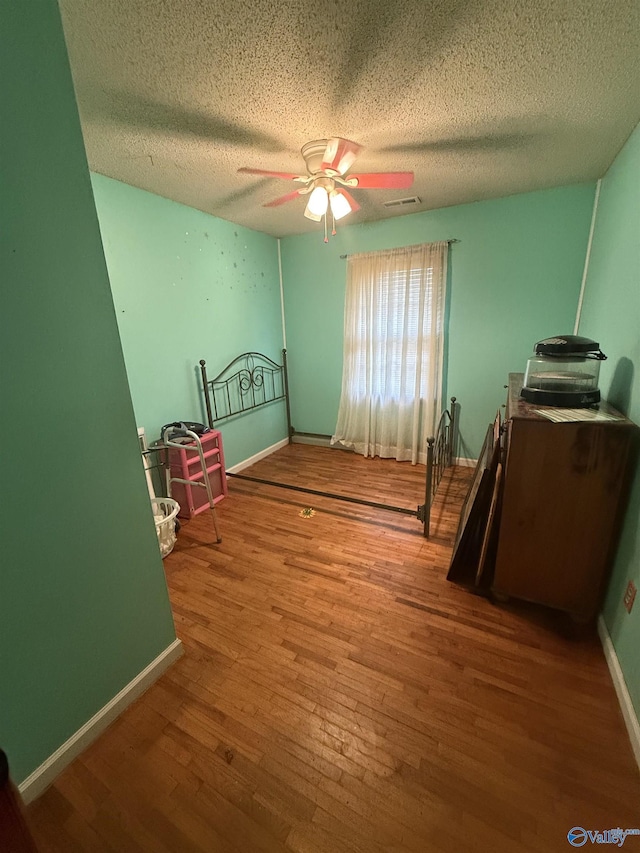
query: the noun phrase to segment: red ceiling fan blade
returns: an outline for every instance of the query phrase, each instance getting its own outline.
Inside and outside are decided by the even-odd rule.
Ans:
[[[329,169],[337,172],[341,175],[345,174],[351,166],[362,148],[359,144],[346,139],[336,137],[328,140],[327,146],[323,157],[323,161],[320,168],[323,170]]]
[[[406,189],[412,186],[414,178],[414,172],[392,172],[388,173],[349,174],[348,179],[357,179],[357,188],[368,189]]]
[[[358,203],[350,193],[341,187],[337,192],[341,194],[346,198],[349,203],[351,207],[351,212],[355,212],[360,209],[360,205]]]
[[[267,203],[262,206],[267,207],[274,207],[279,206],[297,197],[301,194],[300,190],[295,190],[287,194]]]
[[[301,176],[291,173],[287,173],[243,167],[238,169],[238,173],[274,177],[285,179],[294,179]]]

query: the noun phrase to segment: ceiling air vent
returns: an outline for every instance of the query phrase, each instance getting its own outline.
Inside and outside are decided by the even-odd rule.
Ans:
[[[418,204],[422,201],[420,198],[416,196],[410,197],[399,199],[383,202],[383,206],[387,208],[392,208],[408,206]]]

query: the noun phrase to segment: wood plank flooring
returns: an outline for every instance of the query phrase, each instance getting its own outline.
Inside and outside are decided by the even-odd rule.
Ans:
[[[108,729],[27,812],[35,837],[43,851],[243,851],[294,851],[298,853],[425,853],[567,851],[569,828],[600,829],[640,827],[640,779],[599,643],[596,637],[571,638],[559,616],[527,605],[495,605],[445,581],[457,517],[472,472],[454,467],[442,483],[433,516],[433,538],[426,542],[414,518],[232,480],[218,511],[224,542],[217,546],[206,514],[184,525],[165,567],[178,632],[186,655]],[[371,460],[333,449],[291,445],[247,470],[247,474],[414,507],[423,500],[423,468],[386,460]],[[310,505],[316,514],[304,520],[298,513]],[[627,839],[625,849],[640,849],[635,838]]]

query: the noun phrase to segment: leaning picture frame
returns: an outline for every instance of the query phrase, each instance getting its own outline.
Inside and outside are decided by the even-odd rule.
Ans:
[[[453,548],[447,579],[452,581],[475,586],[481,557],[486,544],[487,525],[492,503],[500,454],[501,417],[499,410],[494,420],[488,427],[469,488],[461,512]]]

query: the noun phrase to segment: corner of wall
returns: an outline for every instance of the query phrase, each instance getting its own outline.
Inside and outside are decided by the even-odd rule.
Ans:
[[[597,212],[601,186],[602,178],[599,178],[596,184],[592,214],[583,271],[574,327],[574,336],[579,333],[580,322],[588,274],[591,251],[597,216]]]
[[[60,773],[85,749],[131,704],[140,696],[168,669],[170,665],[183,655],[182,641],[176,639],[128,684],[38,767],[17,787],[23,800],[27,804],[35,799],[46,790]]]

